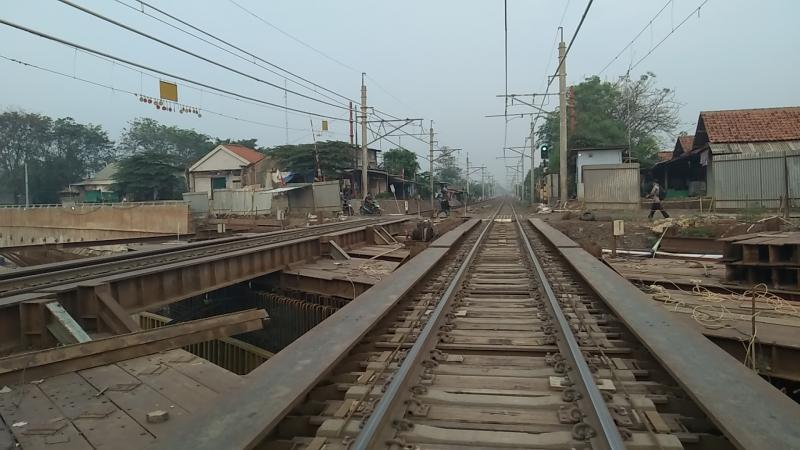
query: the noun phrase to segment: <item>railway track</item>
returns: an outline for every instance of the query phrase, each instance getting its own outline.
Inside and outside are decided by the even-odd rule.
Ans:
[[[346,222],[321,225],[305,228],[272,232],[253,237],[234,237],[194,243],[174,249],[163,249],[140,252],[134,252],[106,257],[92,258],[45,265],[0,274],[0,298],[48,288],[66,283],[74,283],[93,278],[153,267],[175,262],[234,251],[248,248],[340,231],[361,226],[375,225],[397,220],[397,218],[369,218]]]
[[[308,395],[280,421],[258,448],[307,450],[368,449],[584,449],[721,449],[734,448],[661,366],[626,329],[595,294],[582,284],[528,223],[518,221],[510,205],[466,237],[442,263],[395,306]]]

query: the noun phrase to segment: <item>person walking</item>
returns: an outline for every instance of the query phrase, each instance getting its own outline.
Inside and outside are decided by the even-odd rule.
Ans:
[[[648,197],[652,199],[651,207],[650,212],[648,218],[653,219],[656,210],[659,210],[664,218],[669,218],[669,214],[663,209],[661,202],[666,196],[666,192],[660,185],[657,181],[654,181],[653,185]]]

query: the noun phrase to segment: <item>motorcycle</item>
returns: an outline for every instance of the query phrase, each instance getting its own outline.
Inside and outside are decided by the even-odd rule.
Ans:
[[[342,214],[346,216],[353,216],[354,214],[354,210],[349,200],[342,200]]]
[[[360,207],[360,211],[361,215],[381,215],[382,213],[381,209],[379,204],[373,202],[373,203],[364,202]]]

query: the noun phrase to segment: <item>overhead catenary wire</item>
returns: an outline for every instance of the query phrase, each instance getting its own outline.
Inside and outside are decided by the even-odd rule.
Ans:
[[[243,6],[239,3],[233,0],[228,0],[233,4],[244,12],[289,38],[329,60],[347,69],[360,74],[362,72],[316,48],[287,32],[260,16],[251,10]]]
[[[285,106],[265,100],[232,91],[212,85],[194,80],[184,76],[178,75],[119,57],[111,54],[94,49],[50,35],[46,33],[23,26],[0,18],[0,24],[14,28],[66,46],[104,57],[170,78],[175,79],[240,98],[292,112],[340,121],[349,121],[349,119],[344,119],[329,115]]]
[[[662,44],[672,35],[679,29],[695,14],[699,14],[701,8],[710,0],[704,0],[699,6],[694,9],[676,26],[660,41],[654,46],[641,58],[631,65],[629,71],[634,69],[636,67],[658,48]]]
[[[190,56],[231,72],[277,89],[329,106],[345,110],[348,110],[347,106],[333,103],[292,90],[251,74],[244,72],[181,47],[149,34],[113,19],[90,9],[74,3],[69,0],[56,0],[66,5],[114,25]]]
[[[135,92],[129,90],[113,86],[85,78],[80,77],[74,74],[68,74],[63,72],[11,57],[0,54],[0,59],[2,59],[19,64],[23,66],[36,69],[45,72],[85,83],[93,86],[110,90],[113,92],[120,92],[137,96],[142,94]],[[216,111],[201,107],[195,107],[197,110],[214,115],[234,120],[277,129],[284,129],[284,125],[279,125],[256,121]],[[305,128],[289,128],[293,131],[305,131]]]
[[[666,9],[669,5],[673,3],[673,0],[668,0],[664,5],[632,39],[603,67],[603,69],[598,72],[598,75],[602,75],[631,45],[641,36]]]
[[[164,24],[235,56],[247,62],[258,66],[297,85],[313,91],[330,100],[334,99],[291,78],[296,78],[316,88],[358,105],[358,102],[341,93],[337,92],[259,56],[211,33],[204,29],[190,23],[143,0],[135,0],[139,3],[187,27],[237,51],[269,66],[265,67],[260,64],[218,44],[166,21],[142,9],[137,8],[121,0],[113,0],[118,3],[154,19]],[[279,73],[269,68],[273,68],[284,73]]]

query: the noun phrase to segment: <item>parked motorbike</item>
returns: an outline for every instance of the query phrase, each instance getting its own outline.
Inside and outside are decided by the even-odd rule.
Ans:
[[[346,216],[353,216],[354,214],[354,210],[352,206],[351,205],[350,200],[343,200],[342,203],[342,214]]]
[[[360,206],[360,211],[361,215],[381,215],[382,213],[380,205],[376,203],[371,203],[365,202]]]

